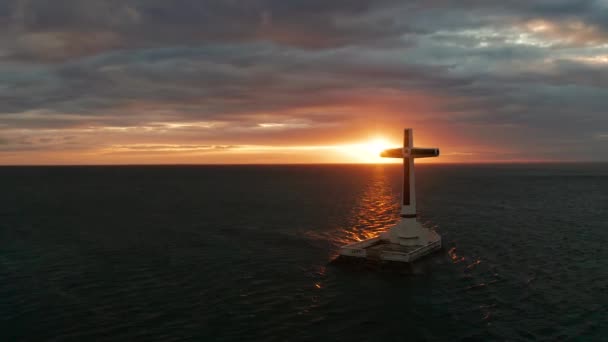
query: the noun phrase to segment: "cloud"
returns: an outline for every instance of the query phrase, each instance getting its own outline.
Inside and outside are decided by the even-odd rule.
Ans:
[[[13,58],[26,58],[52,61],[92,55],[98,52],[118,49],[151,48],[169,45],[197,45],[202,43],[272,41],[277,43],[306,48],[324,48],[368,41],[402,33],[406,25],[383,25],[377,22],[368,22],[367,13],[384,2],[365,0],[340,0],[331,2],[315,0],[276,1],[258,0],[245,2],[184,0],[175,2],[160,0],[129,0],[125,1],[79,0],[59,0],[51,2],[44,0],[9,0],[0,11],[15,40],[11,46]],[[87,35],[97,37],[96,39],[82,39]]]
[[[608,133],[600,133],[598,134],[597,134],[593,137],[597,140],[608,140]]]
[[[608,18],[605,4],[600,1],[466,1],[454,2],[450,1],[342,0],[331,1],[311,0],[254,0],[245,2],[226,0],[185,0],[175,1],[153,0],[58,0],[50,2],[46,0],[6,0],[0,7],[0,22],[4,24],[13,58],[58,61],[120,49],[151,48],[167,46],[194,46],[204,44],[228,43],[233,44],[270,41],[278,44],[309,49],[323,49],[351,45],[396,41],[407,35],[418,35],[436,32],[440,30],[451,31],[510,26],[516,24],[529,34],[563,39],[572,43],[582,41],[589,43],[605,41]]]
[[[252,1],[68,0],[11,0],[0,2],[0,96],[0,134],[8,139],[3,149],[39,148],[104,147],[108,138],[117,144],[206,145],[302,143],[316,139],[336,140],[350,138],[372,126],[379,130],[412,123],[439,132],[455,131],[477,138],[475,143],[524,150],[535,139],[549,148],[566,140],[573,152],[603,139],[588,139],[608,124],[605,113],[608,90],[608,12],[604,1],[504,1],[470,0],[384,1],[256,0]],[[73,135],[69,144],[53,137]],[[456,145],[453,153],[466,150]],[[539,153],[552,154],[538,147]]]

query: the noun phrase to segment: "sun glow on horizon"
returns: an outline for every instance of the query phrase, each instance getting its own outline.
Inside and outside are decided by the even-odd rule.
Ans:
[[[394,143],[383,137],[375,137],[365,142],[342,146],[342,150],[358,162],[365,163],[388,163],[397,162],[392,158],[386,158],[380,157],[380,153],[386,149],[398,147],[398,144]]]
[[[363,135],[361,140],[351,140],[335,141],[331,144],[303,144],[291,145],[269,144],[260,145],[252,144],[230,144],[230,141],[173,142],[153,141],[145,143],[124,141],[106,145],[102,148],[79,151],[77,155],[72,151],[68,153],[57,152],[43,156],[34,152],[24,152],[7,159],[1,164],[14,165],[30,165],[29,160],[36,159],[38,164],[58,165],[67,164],[71,165],[82,164],[92,165],[131,164],[310,164],[321,163],[397,164],[403,161],[399,158],[386,158],[380,157],[380,153],[386,149],[399,148],[401,144],[394,138],[375,134],[373,135]],[[452,152],[451,156],[458,155],[476,155],[473,153],[462,153]],[[434,158],[420,160],[421,163],[434,162]],[[454,162],[454,157],[448,158]]]
[[[162,155],[167,157],[181,155],[185,157],[201,156],[212,157],[216,160],[221,158],[231,161],[238,160],[239,156],[251,160],[251,156],[256,155],[272,158],[283,156],[287,154],[296,157],[304,158],[309,162],[313,162],[316,158],[325,162],[336,162],[373,163],[397,163],[398,159],[380,157],[380,153],[386,149],[399,147],[394,143],[383,137],[374,137],[362,142],[328,145],[292,145],[288,146],[258,145],[229,145],[225,144],[211,145],[204,144],[200,145],[196,144],[119,144],[110,146],[103,151],[103,155],[131,155],[144,153],[149,156],[151,154]]]

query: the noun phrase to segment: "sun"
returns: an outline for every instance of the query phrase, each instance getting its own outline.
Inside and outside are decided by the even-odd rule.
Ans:
[[[371,140],[370,140],[362,145],[362,148],[372,155],[375,156],[379,157],[380,153],[385,150],[391,147],[392,145],[386,139],[382,138],[375,138]]]
[[[347,152],[355,161],[362,163],[386,163],[395,162],[390,158],[384,158],[380,157],[380,153],[385,149],[394,148],[397,144],[391,142],[387,139],[383,137],[375,137],[364,142],[343,146],[345,152]]]

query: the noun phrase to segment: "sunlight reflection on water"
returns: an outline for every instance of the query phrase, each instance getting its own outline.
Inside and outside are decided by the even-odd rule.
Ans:
[[[372,238],[385,231],[393,225],[399,220],[398,213],[399,205],[398,194],[392,193],[385,170],[382,166],[377,166],[373,171],[372,176],[363,193],[352,210],[349,221],[347,226],[342,228],[339,234],[336,235],[338,241],[334,241],[341,245]]]
[[[334,226],[326,230],[311,230],[304,232],[308,239],[328,242],[335,247],[330,259],[338,257],[338,248],[344,245],[378,236],[381,232],[385,231],[399,221],[399,201],[400,193],[393,192],[394,187],[390,183],[390,174],[385,165],[378,165],[373,167],[369,177],[360,188],[362,189],[353,204],[348,206],[349,212]]]

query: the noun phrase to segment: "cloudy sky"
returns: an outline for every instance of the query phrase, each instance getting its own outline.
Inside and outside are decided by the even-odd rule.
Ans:
[[[215,163],[367,162],[367,140],[399,143],[403,127],[414,127],[417,145],[442,148],[442,162],[541,161],[608,161],[608,0],[499,0],[419,0],[223,0],[0,0],[0,164]]]

